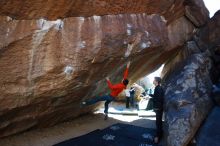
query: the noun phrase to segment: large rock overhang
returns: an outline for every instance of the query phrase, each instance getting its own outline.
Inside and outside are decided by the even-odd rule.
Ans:
[[[0,12],[0,92],[0,118],[5,120],[0,121],[0,137],[6,136],[12,134],[36,127],[47,127],[63,121],[71,119],[85,112],[91,111],[94,107],[83,109],[79,109],[79,103],[84,99],[93,97],[98,94],[104,94],[107,90],[105,76],[110,76],[113,82],[117,82],[121,80],[122,73],[128,60],[132,61],[129,78],[133,82],[155,69],[174,55],[183,44],[193,36],[193,30],[201,25],[205,24],[208,18],[208,12],[202,1],[191,0],[187,2],[183,0],[177,1],[169,1],[165,0],[155,1],[151,0],[129,1],[107,1],[103,0],[85,1],[77,0],[71,3],[71,1],[46,1],[40,0],[30,1],[2,0],[0,3],[1,7]],[[199,13],[190,12],[196,9]],[[132,46],[128,46],[131,41]]]

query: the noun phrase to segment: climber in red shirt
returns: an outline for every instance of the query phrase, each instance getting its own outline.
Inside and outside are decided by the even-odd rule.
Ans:
[[[95,98],[91,99],[87,101],[82,102],[82,105],[91,105],[96,103],[100,101],[105,101],[105,111],[104,109],[105,116],[105,120],[107,120],[108,116],[108,107],[109,103],[116,99],[119,94],[125,89],[129,82],[128,78],[127,80],[128,74],[128,70],[130,66],[130,60],[127,64],[126,70],[125,70],[122,82],[114,85],[110,82],[109,77],[106,77],[107,82],[108,86],[111,91],[110,95],[99,96]]]

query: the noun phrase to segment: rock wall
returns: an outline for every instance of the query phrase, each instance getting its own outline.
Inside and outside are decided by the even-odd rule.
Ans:
[[[78,0],[73,1],[69,0],[59,0],[59,2],[39,0],[25,0],[21,1],[9,0],[1,0],[0,3],[1,7],[0,14],[3,15],[12,17],[14,19],[38,19],[43,18],[47,19],[52,20],[60,19],[70,17],[87,17],[95,15],[100,16],[106,15],[129,14],[147,13],[148,14],[159,14],[164,16],[167,20],[171,21],[180,17],[186,13],[193,19],[201,22],[202,25],[208,16],[207,13],[208,13],[202,1],[203,0],[186,0],[188,1],[181,0],[177,1],[173,0],[160,0],[156,1],[152,0],[138,0],[140,1],[132,0],[122,0],[118,1],[110,0],[82,0],[84,1]],[[199,18],[199,20],[196,19]]]
[[[210,69],[211,65],[211,61],[209,57],[204,52],[200,54],[195,54],[188,57],[184,64],[182,61],[178,68],[177,66],[175,69],[167,78],[166,84],[165,103],[165,131],[166,141],[167,145],[172,146],[186,146],[191,140],[198,129],[202,122],[206,117],[210,111],[213,105],[211,97],[210,97],[212,89],[212,83],[209,74]]]
[[[163,63],[174,56],[180,48],[186,41],[191,39],[197,27],[205,24],[208,19],[208,12],[204,5],[203,1],[190,0],[170,1],[165,0],[157,1],[147,0],[135,1],[131,0],[128,2],[123,0],[119,2],[113,1],[102,1],[98,0],[90,1],[74,1],[74,3],[62,0],[58,3],[53,1],[46,1],[38,0],[32,1],[28,0],[24,1],[2,0],[0,3],[1,7],[0,14],[0,90],[0,129],[0,137],[2,137],[23,131],[31,128],[46,127],[51,126],[64,121],[72,119],[85,112],[92,111],[93,107],[82,109],[79,108],[79,103],[86,98],[91,98],[97,95],[106,93],[107,89],[105,77],[109,76],[113,83],[121,81],[123,71],[128,60],[132,61],[129,78],[133,82],[155,69]],[[198,13],[191,12],[192,8],[198,10]],[[194,18],[200,18],[199,21]]]
[[[220,62],[219,45],[220,45],[219,34],[219,24],[220,16],[218,11],[213,18],[203,27],[197,30],[195,34],[191,40],[186,42],[182,49],[177,53],[176,57],[168,62],[165,66],[163,71],[164,77],[166,84],[166,96],[165,109],[166,115],[165,122],[166,130],[165,132],[167,145],[171,146],[175,146],[179,145],[184,146],[188,144],[192,139],[209,114],[213,106],[213,96],[217,104],[218,102],[218,96],[217,92],[213,95],[213,84],[218,83],[220,80],[219,66]],[[202,137],[207,136],[200,132],[197,145],[207,145],[207,143],[213,144],[218,142],[212,142],[212,136],[206,139],[202,139]],[[209,123],[205,123],[203,129]]]
[[[212,58],[213,66],[211,72],[211,77],[213,84],[213,89],[211,97],[214,99],[215,106],[203,123],[198,131],[195,137],[195,145],[199,146],[204,145],[220,145],[219,136],[220,119],[218,118],[219,113],[220,97],[220,46],[220,36],[219,38],[220,31],[219,26],[220,28],[220,11],[219,11],[215,13],[215,14],[205,27],[204,27],[199,31],[198,32],[195,38],[200,46],[203,47],[203,50],[207,49],[209,50],[211,55],[212,55],[211,60]]]
[[[220,34],[220,11],[219,11],[215,13],[215,14],[212,18],[208,23],[206,23],[208,24],[198,31],[194,37],[194,41],[195,39],[199,47],[203,50],[209,50],[212,55],[212,60],[214,65],[211,72],[211,77],[214,84],[218,82],[219,82],[220,72]]]

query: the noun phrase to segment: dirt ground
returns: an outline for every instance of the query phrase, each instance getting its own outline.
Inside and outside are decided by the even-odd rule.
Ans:
[[[50,146],[57,143],[64,141],[68,139],[82,135],[83,135],[96,129],[102,129],[116,123],[128,123],[133,125],[145,127],[150,128],[155,128],[155,118],[142,118],[137,116],[121,115],[109,114],[109,118],[106,122],[104,119],[104,115],[98,112],[99,113],[94,114],[90,114],[82,116],[72,121],[68,122],[62,123],[53,127],[42,129],[33,130],[23,133],[0,139],[0,146]]]

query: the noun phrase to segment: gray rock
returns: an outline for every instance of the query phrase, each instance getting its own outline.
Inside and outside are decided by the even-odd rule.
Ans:
[[[209,58],[205,53],[201,54],[195,54],[189,57],[182,65],[176,68],[173,72],[167,79],[166,85],[165,100],[165,114],[166,112],[165,119],[165,138],[167,146],[186,146],[192,138],[196,132],[198,128],[207,115],[211,109],[213,105],[212,99],[210,97],[211,92],[212,88],[212,83],[209,76],[209,71],[211,66],[211,62]]]
[[[197,135],[196,142],[196,146],[219,146],[220,144],[220,112],[220,107],[215,107],[212,111],[211,113],[206,120],[204,124],[200,129]]]

